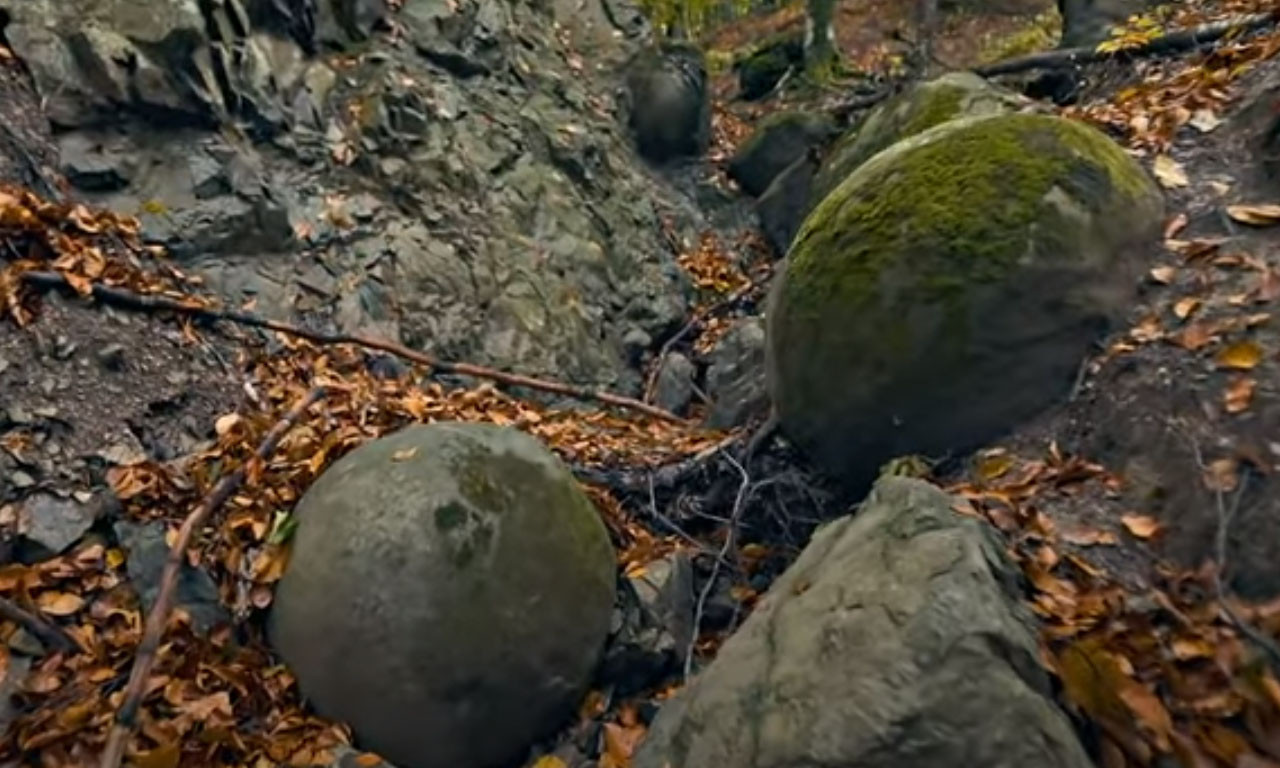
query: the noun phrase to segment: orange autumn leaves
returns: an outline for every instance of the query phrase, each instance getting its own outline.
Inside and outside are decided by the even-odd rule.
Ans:
[[[962,499],[956,511],[985,518],[1010,535],[1012,552],[1032,588],[1031,605],[1044,627],[1044,661],[1061,681],[1067,704],[1097,726],[1103,767],[1155,766],[1161,756],[1171,756],[1187,767],[1248,766],[1263,768],[1280,764],[1280,680],[1230,617],[1229,610],[1273,637],[1280,628],[1280,600],[1258,606],[1218,602],[1210,566],[1186,572],[1160,565],[1156,583],[1144,591],[1113,581],[1107,571],[1079,553],[1079,547],[1116,547],[1121,541],[1115,530],[1080,528],[1062,532],[1038,507],[1053,498],[1070,498],[1089,493],[1115,494],[1121,482],[1098,465],[1063,456],[1053,447],[1043,461],[1025,461],[999,452],[978,461],[975,482],[952,488]],[[1112,526],[1127,535],[1144,540],[1162,535],[1158,521],[1143,514],[1124,514]],[[1229,490],[1237,480],[1238,466],[1226,459],[1210,462],[1205,473],[1206,487]]]

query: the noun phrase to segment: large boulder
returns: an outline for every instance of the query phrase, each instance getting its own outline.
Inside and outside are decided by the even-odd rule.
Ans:
[[[825,114],[800,111],[784,111],[765,118],[733,157],[728,166],[728,173],[746,193],[752,196],[760,196],[778,175],[812,148],[824,146],[835,135],[836,127],[833,120]]]
[[[626,64],[624,76],[627,96],[628,123],[640,154],[652,162],[661,163],[700,155],[709,147],[711,126],[710,117],[710,98],[705,56],[696,46],[678,43],[669,43],[641,50]]]
[[[738,80],[740,97],[746,100],[759,100],[773,91],[790,70],[803,68],[803,33],[784,33],[762,42],[748,55],[735,62],[734,67]]]
[[[1038,663],[1036,632],[1016,590],[1017,577],[993,531],[982,522],[953,513],[950,496],[918,480],[886,476],[855,517],[841,519],[820,529],[797,561],[775,583],[740,630],[725,643],[712,665],[661,710],[635,761],[636,768],[692,768],[826,766],[833,768],[952,768],[966,765],[987,768],[1085,768],[1091,764],[1062,712],[1050,702],[1048,678]]]
[[[1029,106],[1028,100],[991,84],[972,72],[953,72],[915,86],[887,101],[839,140],[828,155],[814,181],[813,200],[816,205],[846,177],[873,156],[897,142],[954,119],[1015,111]]]
[[[1016,114],[964,119],[940,126],[877,155],[843,182],[807,218],[791,249],[785,274],[775,281],[768,317],[769,386],[783,430],[831,474],[857,490],[885,460],[903,454],[945,455],[979,446],[1047,406],[1070,389],[1084,354],[1131,306],[1141,259],[1138,247],[1157,241],[1163,213],[1163,195],[1141,167],[1103,134],[1083,124],[1054,117]]]
[[[760,229],[776,254],[785,255],[805,218],[814,206],[814,188],[815,178],[820,169],[822,157],[817,148],[811,148],[778,175],[755,202],[754,207]]]
[[[597,661],[609,628],[614,594],[614,560],[605,527],[565,466],[533,438],[509,428],[480,424],[439,423],[412,427],[362,446],[326,471],[299,503],[292,557],[278,590],[269,628],[274,646],[297,676],[303,693],[322,715],[350,723],[360,744],[407,768],[491,767],[508,765],[572,711]]]

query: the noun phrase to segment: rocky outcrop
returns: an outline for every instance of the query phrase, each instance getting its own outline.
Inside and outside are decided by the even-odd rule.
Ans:
[[[710,103],[705,58],[700,49],[690,45],[670,43],[640,51],[627,65],[625,71],[628,123],[640,154],[656,164],[698,156],[707,150],[710,140]]]
[[[726,642],[711,665],[661,710],[635,761],[636,768],[691,768],[825,766],[836,768],[950,768],[954,766],[1084,768],[1091,765],[1066,718],[1051,702],[1047,677],[1039,665],[1036,634],[1016,588],[1018,578],[994,532],[983,523],[953,513],[949,496],[920,481],[888,476],[880,482],[856,516],[833,522],[818,531],[798,560],[775,583],[740,630]]]
[[[270,627],[272,641],[319,714],[350,723],[360,744],[397,764],[419,768],[507,766],[571,712],[588,681],[608,634],[614,595],[614,559],[608,536],[598,515],[565,466],[534,439],[518,431],[485,424],[439,423],[412,427],[362,446],[328,469],[299,502],[291,560],[277,591]]]
[[[898,142],[953,119],[1010,112],[1029,106],[1028,100],[991,84],[977,75],[969,72],[952,72],[933,80],[917,84],[879,107],[838,141],[826,158],[814,182],[813,203],[817,204],[851,173],[876,154]]]
[[[821,466],[852,489],[861,488],[885,461],[904,454],[953,455],[980,446],[1067,394],[1089,348],[1129,309],[1136,286],[1140,249],[1158,241],[1164,198],[1143,169],[1103,134],[1078,122],[1037,115],[1001,115],[950,122],[900,143],[861,166],[812,212],[792,245],[785,274],[775,284],[768,315],[769,384],[782,429]]]
[[[90,202],[140,217],[145,238],[168,246],[176,258],[234,304],[253,303],[260,312],[335,330],[383,336],[439,355],[635,392],[642,382],[622,342],[631,334],[662,338],[683,323],[690,290],[664,232],[664,216],[684,238],[705,227],[694,204],[651,175],[630,149],[623,117],[612,98],[616,64],[632,54],[644,29],[626,0],[525,1],[465,0],[461,2],[345,0],[293,4],[162,0],[141,5],[117,0],[0,0],[11,20],[6,32],[58,127],[61,159],[49,158]],[[556,20],[574,40],[593,41],[599,56],[585,62],[557,39]]]

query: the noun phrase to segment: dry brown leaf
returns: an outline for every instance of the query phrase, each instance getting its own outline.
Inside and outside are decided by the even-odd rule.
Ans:
[[[1179,319],[1184,320],[1188,318],[1194,311],[1202,305],[1202,300],[1194,297],[1184,297],[1176,302],[1173,308],[1174,313]]]
[[[1203,474],[1203,479],[1206,486],[1211,491],[1227,493],[1234,491],[1239,482],[1238,469],[1238,462],[1231,458],[1222,458],[1210,462]]]
[[[1163,751],[1168,751],[1170,747],[1168,740],[1173,731],[1173,724],[1171,716],[1160,699],[1147,685],[1129,679],[1119,692],[1120,697],[1136,718],[1155,738],[1157,746]]]
[[[1062,541],[1078,546],[1113,545],[1118,543],[1118,537],[1112,532],[1099,529],[1087,528],[1081,528],[1063,532]]]
[[[229,413],[218,418],[215,422],[215,433],[220,437],[224,437],[243,421],[243,417],[237,413]]]
[[[544,755],[533,763],[529,768],[568,768],[567,764],[560,758],[554,755]],[[377,765],[377,763],[372,763],[371,765]]]
[[[1219,351],[1215,358],[1217,365],[1221,368],[1240,370],[1250,370],[1257,366],[1263,356],[1263,350],[1257,342],[1252,340],[1243,340],[1230,344]]]
[[[1209,324],[1199,321],[1194,321],[1169,338],[1179,346],[1190,351],[1195,351],[1212,342],[1217,336],[1217,331]]]
[[[1165,154],[1161,154],[1156,157],[1153,164],[1153,173],[1162,185],[1169,189],[1185,187],[1189,185],[1189,179],[1183,166],[1171,157]]]
[[[66,592],[50,591],[39,594],[36,600],[36,604],[42,612],[55,616],[68,616],[80,610],[84,606],[85,600],[78,595]]]
[[[180,762],[181,752],[179,743],[173,742],[149,751],[136,754],[131,757],[129,762],[136,768],[177,768]]]
[[[416,456],[418,451],[416,447],[409,448],[394,452],[392,456],[392,462],[401,462],[409,460]]]
[[[1158,533],[1161,527],[1158,520],[1150,516],[1134,514],[1130,514],[1121,516],[1121,522],[1129,533],[1139,539],[1149,539]]]
[[[1015,464],[1014,457],[1004,452],[992,452],[979,458],[975,469],[978,479],[983,482],[988,482],[997,479],[1007,473]]]
[[[1256,379],[1249,377],[1238,377],[1229,384],[1224,394],[1224,403],[1226,411],[1233,414],[1240,413],[1248,409],[1252,399],[1257,383]]]
[[[1238,205],[1228,206],[1226,210],[1229,216],[1234,220],[1241,223],[1256,226],[1268,226],[1280,223],[1280,204],[1256,204],[1254,205]]]
[[[1163,234],[1163,236],[1166,241],[1176,237],[1187,225],[1189,221],[1188,215],[1184,212],[1181,212],[1167,222]]]
[[[1166,265],[1161,265],[1151,269],[1149,273],[1152,280],[1157,283],[1166,285],[1171,283],[1176,276],[1177,271],[1177,267]]]

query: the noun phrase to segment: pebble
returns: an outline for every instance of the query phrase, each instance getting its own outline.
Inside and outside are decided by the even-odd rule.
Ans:
[[[9,479],[11,483],[15,488],[22,489],[26,489],[34,486],[36,481],[32,476],[21,470],[15,470],[10,474]]]
[[[124,349],[122,345],[117,343],[113,343],[101,348],[97,353],[97,358],[99,362],[105,369],[113,371],[118,371],[122,369],[124,360]]]

